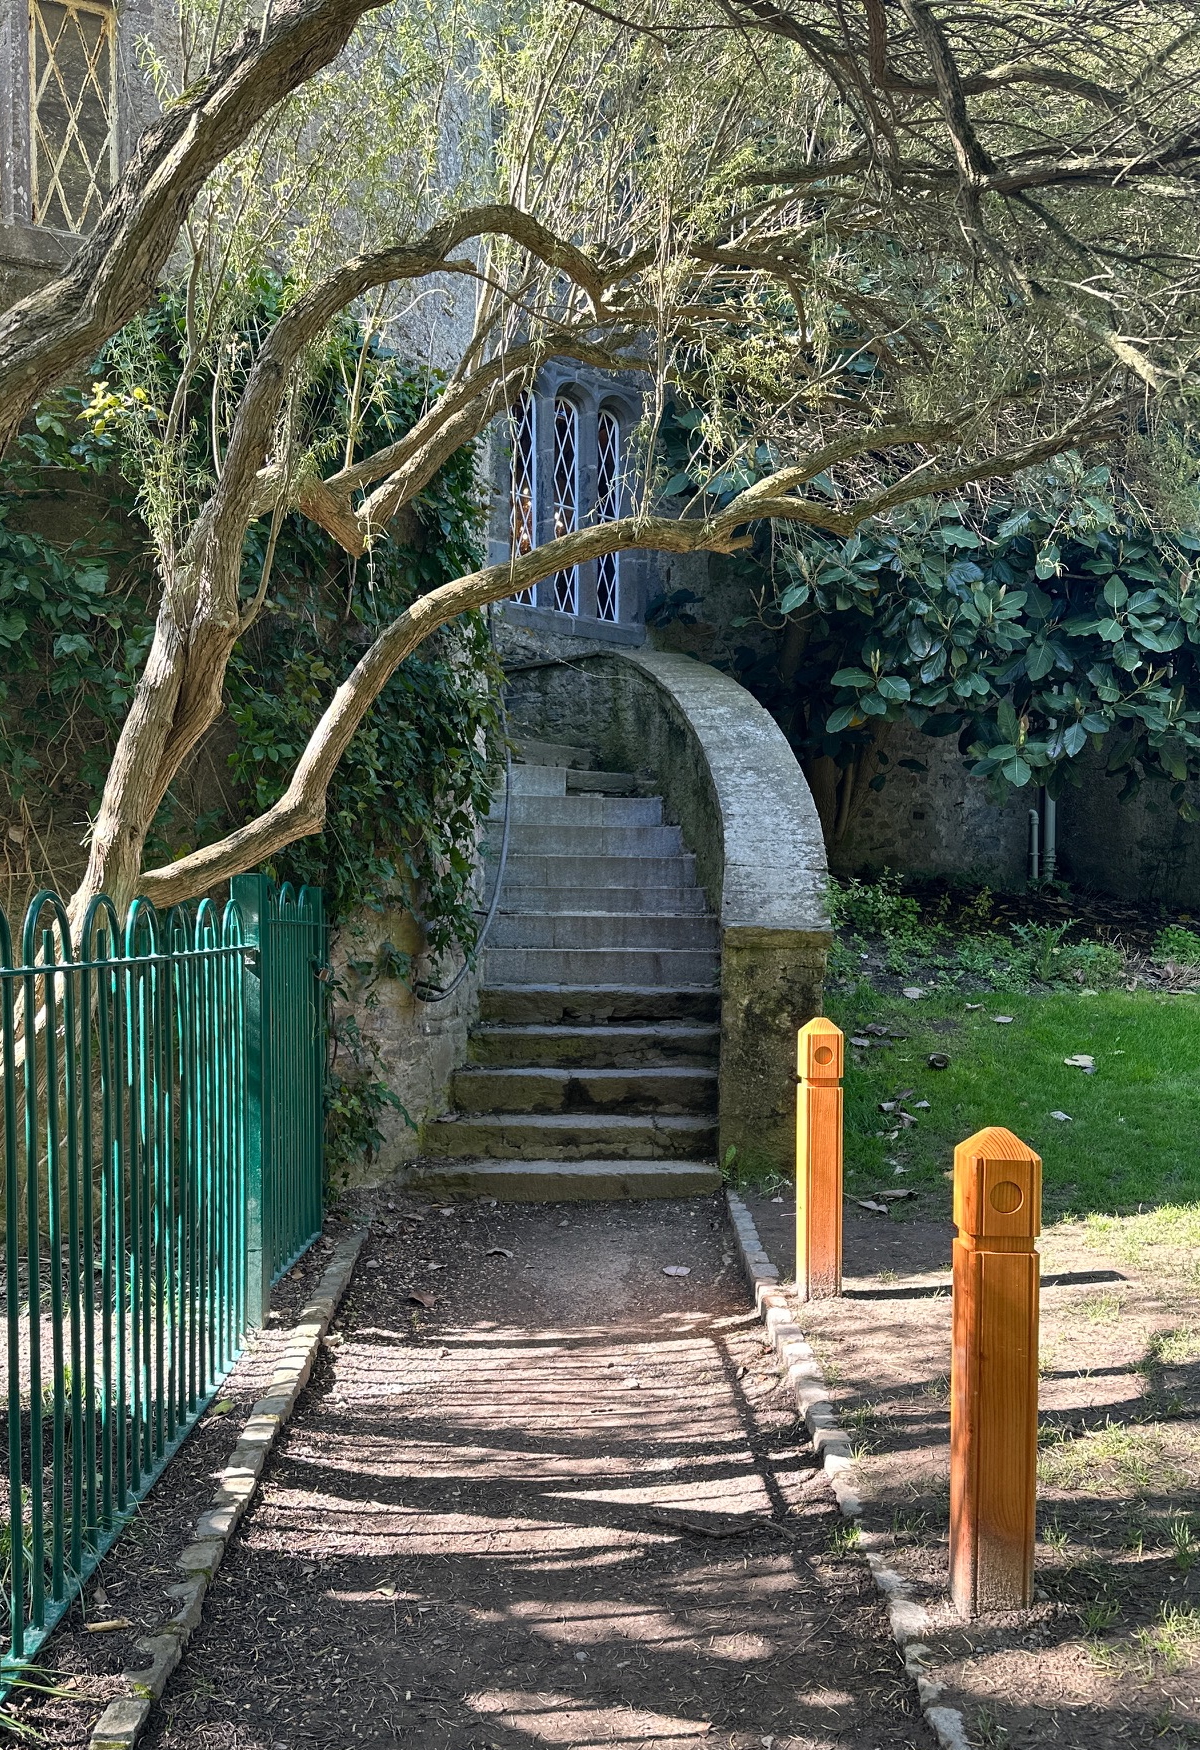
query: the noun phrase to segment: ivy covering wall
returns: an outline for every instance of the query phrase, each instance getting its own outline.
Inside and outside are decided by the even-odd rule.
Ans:
[[[8,905],[17,912],[35,880],[67,887],[80,865],[112,751],[153,634],[157,555],[164,540],[185,537],[190,506],[210,487],[219,456],[210,411],[223,395],[233,399],[253,351],[244,341],[276,315],[287,288],[265,277],[246,294],[234,329],[197,362],[179,415],[185,312],[168,297],[111,342],[88,382],[48,400],[0,466],[0,808],[7,817]],[[374,635],[415,597],[479,565],[483,523],[474,449],[452,455],[408,512],[363,560],[352,560],[310,521],[289,514],[276,530],[265,606],[236,649],[226,676],[226,711],[158,812],[147,854],[156,863],[210,841],[277,800],[322,709]],[[334,926],[361,909],[400,905],[418,915],[431,953],[471,952],[477,931],[473,879],[479,818],[486,813],[498,743],[499,672],[482,615],[468,614],[427,641],[399,667],[343,758],[329,792],[325,829],[288,847],[267,870],[278,880],[320,885]],[[408,364],[346,320],[311,364],[308,385],[291,412],[302,450],[348,461],[403,435],[441,386],[434,372]],[[381,1141],[380,1118],[398,1102],[349,1009],[338,1003],[326,1097],[328,1157],[333,1177]],[[246,539],[242,591],[248,601],[259,587],[272,531],[264,517]],[[399,955],[387,975],[411,979],[411,962]]]

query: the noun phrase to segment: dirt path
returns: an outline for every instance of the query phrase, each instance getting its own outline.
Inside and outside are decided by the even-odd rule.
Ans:
[[[146,1742],[157,1750],[302,1750],[357,1745],[419,1750],[540,1750],[544,1746],[744,1750],[917,1750],[927,1742],[864,1564],[841,1546],[839,1519],[751,1311],[719,1203],[421,1209],[398,1200],[384,1206],[318,1372],[209,1598],[206,1621],[172,1683]],[[409,1296],[437,1296],[429,1310]]]

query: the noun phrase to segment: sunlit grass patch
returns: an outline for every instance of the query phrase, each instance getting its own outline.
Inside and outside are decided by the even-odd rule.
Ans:
[[[947,1177],[956,1144],[986,1125],[1005,1126],[1038,1150],[1043,1159],[1046,1218],[1088,1217],[1096,1237],[1135,1263],[1157,1246],[1200,1249],[1200,1091],[1197,1000],[1143,991],[1057,992],[1048,995],[982,994],[931,992],[917,1000],[881,994],[862,984],[850,991],[830,992],[827,1011],[849,1037],[868,1041],[848,1048],[845,1080],[846,1160],[850,1187],[893,1182],[922,1190],[918,1204],[896,1207],[894,1220],[948,1203]],[[880,1103],[897,1102],[916,1123],[880,1111]],[[1091,1075],[1065,1060],[1082,1054],[1095,1060]],[[949,1060],[944,1068],[931,1067],[930,1056]]]
[[[1140,1630],[1133,1636],[1133,1644],[1139,1665],[1146,1676],[1176,1673],[1192,1663],[1200,1654],[1200,1610],[1163,1603],[1160,1610],[1160,1621],[1151,1627]]]
[[[1039,1481],[1046,1487],[1094,1493],[1144,1493],[1150,1490],[1184,1487],[1190,1480],[1175,1458],[1167,1432],[1157,1423],[1124,1425],[1111,1420],[1101,1427],[1080,1432],[1072,1429],[1044,1428],[1039,1432],[1042,1448],[1038,1463]]]

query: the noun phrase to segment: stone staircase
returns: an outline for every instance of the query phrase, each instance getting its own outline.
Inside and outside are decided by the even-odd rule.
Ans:
[[[717,1063],[719,1048],[718,931],[678,827],[664,824],[662,802],[629,774],[599,771],[588,749],[527,742],[512,769],[509,852],[500,904],[483,957],[480,1017],[470,1039],[470,1062],[452,1080],[453,1111],[426,1127],[426,1164],[409,1174],[413,1186],[441,1196],[491,1195],[507,1200],[681,1196],[717,1189]],[[487,856],[499,857],[503,794],[493,803]]]

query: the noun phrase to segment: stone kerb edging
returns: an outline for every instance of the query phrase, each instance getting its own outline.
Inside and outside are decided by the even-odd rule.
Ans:
[[[339,1242],[312,1300],[302,1309],[264,1395],[256,1402],[218,1483],[209,1507],[198,1519],[193,1539],[177,1559],[180,1581],[166,1590],[179,1607],[158,1633],[136,1642],[137,1649],[150,1663],[121,1674],[122,1693],[109,1703],[93,1730],[88,1750],[131,1750],[200,1622],[205,1595],[237,1527],[252,1498],[268,1456],[308,1380],[338,1304],[350,1280],[360,1250],[368,1234],[364,1228]]]
[[[779,1272],[766,1253],[749,1210],[735,1193],[726,1191],[728,1209],[757,1308],[829,1480],[842,1515],[859,1526],[859,1542],[877,1586],[886,1601],[892,1635],[916,1688],[923,1715],[942,1750],[971,1750],[963,1716],[957,1708],[940,1705],[942,1687],[931,1673],[931,1650],[922,1637],[929,1633],[932,1622],[926,1609],[912,1597],[908,1581],[884,1560],[885,1536],[862,1527],[862,1501],[856,1485],[855,1461],[848,1436],[839,1425],[820,1364],[795,1320],[792,1301],[779,1283]]]

